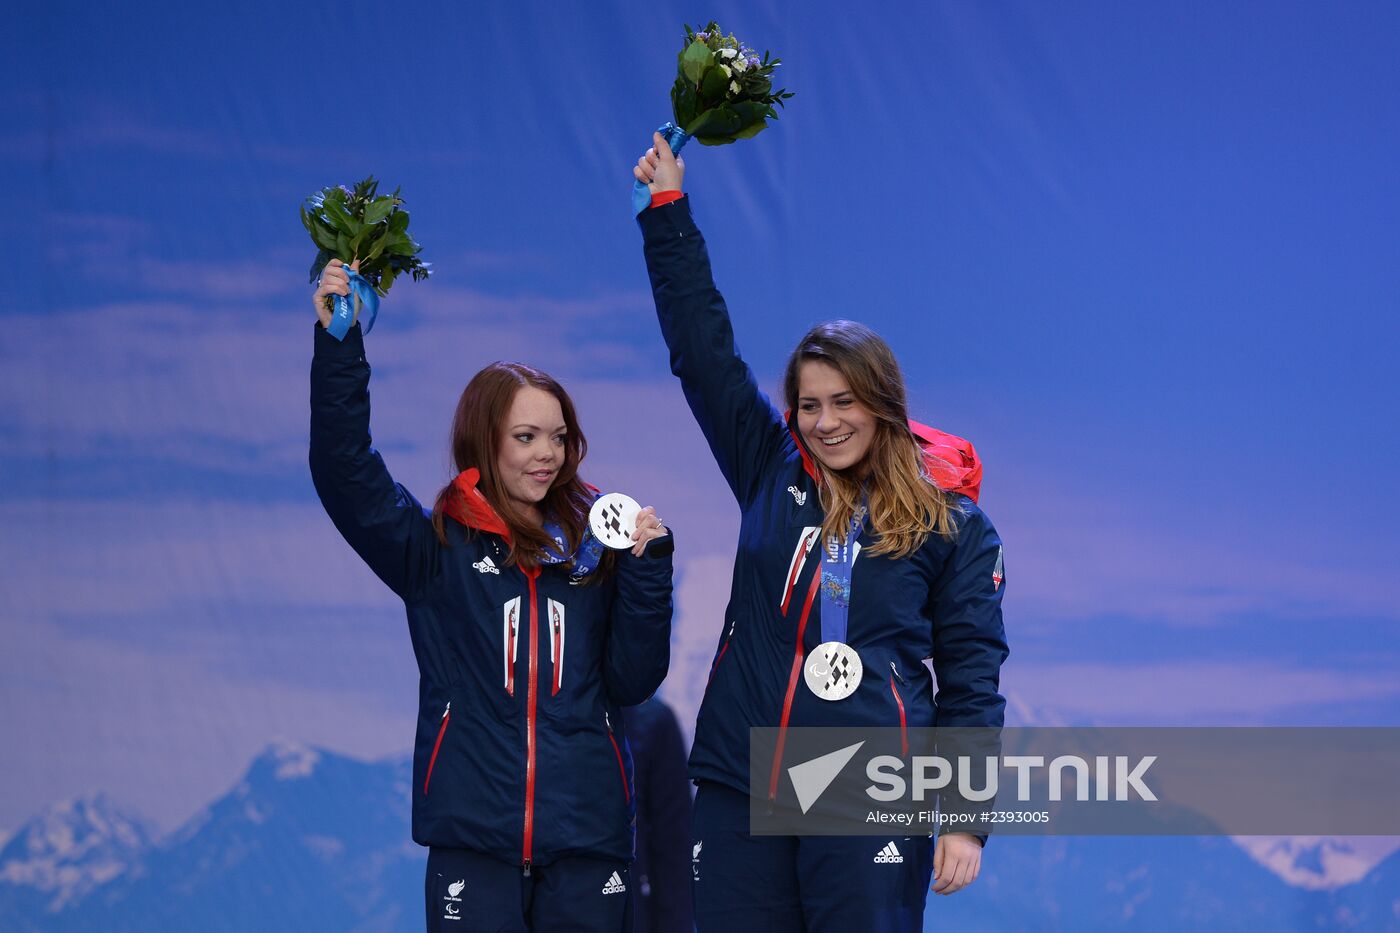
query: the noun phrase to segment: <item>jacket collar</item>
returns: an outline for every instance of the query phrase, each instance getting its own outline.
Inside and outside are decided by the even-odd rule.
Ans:
[[[451,483],[458,495],[449,496],[445,509],[447,515],[467,527],[500,535],[509,544],[511,536],[508,528],[477,487],[481,475],[477,468],[469,468],[458,475]]]

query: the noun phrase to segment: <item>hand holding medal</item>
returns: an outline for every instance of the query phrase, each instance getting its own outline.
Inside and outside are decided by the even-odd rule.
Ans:
[[[350,189],[343,186],[325,188],[308,198],[299,215],[318,249],[310,271],[311,282],[319,283],[315,298],[323,326],[335,338],[342,341],[362,307],[367,311],[363,332],[370,332],[376,317],[380,297],[386,295],[398,273],[409,272],[415,281],[429,278],[430,266],[417,257],[422,248],[407,233],[409,217],[397,190],[391,195],[377,196],[377,181],[371,176]],[[336,269],[335,282],[325,281],[324,271]]]
[[[623,493],[611,493],[600,497],[594,502],[589,515],[590,527],[595,537],[607,547],[617,550],[630,549],[634,556],[641,556],[647,543],[654,538],[663,537],[669,533],[651,507],[641,508],[635,500]]]

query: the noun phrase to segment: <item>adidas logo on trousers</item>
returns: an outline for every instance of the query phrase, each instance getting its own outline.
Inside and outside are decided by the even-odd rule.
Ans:
[[[873,863],[902,863],[904,859],[891,840],[874,858]]]

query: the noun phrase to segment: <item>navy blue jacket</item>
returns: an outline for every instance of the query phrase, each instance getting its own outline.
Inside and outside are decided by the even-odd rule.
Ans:
[[[642,558],[618,551],[614,571],[598,581],[577,584],[558,565],[527,572],[503,565],[508,549],[501,536],[447,520],[449,547],[440,542],[422,505],[392,478],[370,440],[369,367],[358,325],[339,343],[317,324],[311,376],[310,467],[315,486],[328,515],[353,549],[405,603],[410,635],[420,673],[418,721],[413,764],[412,828],[414,840],[423,845],[472,849],[528,867],[575,854],[622,860],[632,858],[633,785],[620,707],[642,702],[656,690],[668,669],[671,618],[671,538],[654,539]]]
[[[690,407],[742,511],[730,598],[701,708],[689,763],[691,777],[749,792],[749,731],[750,727],[832,726],[1002,726],[1005,703],[999,692],[999,669],[1008,653],[1002,622],[1001,542],[988,519],[970,499],[958,495],[957,535],[953,541],[932,533],[921,548],[903,560],[859,553],[853,565],[848,641],[859,653],[866,673],[855,694],[836,703],[815,697],[802,682],[802,659],[821,642],[819,585],[820,531],[824,519],[814,467],[792,428],[766,398],[737,349],[725,303],[714,284],[706,246],[690,214],[689,197],[640,213],[646,259],[662,332]],[[773,761],[754,764],[768,771],[769,797],[777,795],[782,743]],[[876,543],[868,529],[857,541],[864,550]],[[938,680],[936,689],[925,659],[930,659]]]
[[[691,806],[690,785],[686,777],[686,756],[683,737],[673,710],[655,696],[643,704],[623,710],[635,763],[638,806],[636,826],[636,857],[631,874],[633,881],[633,933],[675,933],[693,930]]]

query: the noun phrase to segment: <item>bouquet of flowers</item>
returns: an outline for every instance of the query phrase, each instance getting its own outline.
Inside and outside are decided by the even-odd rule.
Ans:
[[[725,35],[717,23],[712,21],[699,33],[686,26],[686,43],[678,57],[678,75],[671,91],[674,122],[668,123],[658,129],[675,153],[692,137],[704,145],[721,145],[753,137],[766,128],[769,120],[778,118],[775,106],[785,106],[785,100],[795,95],[785,90],[773,90],[773,72],[782,62],[765,51],[762,57],[732,35]],[[634,209],[638,214],[650,203],[647,187],[639,182],[634,185]]]
[[[361,304],[368,310],[364,331],[369,332],[377,315],[379,297],[386,295],[399,273],[410,273],[415,282],[430,277],[430,265],[417,258],[421,248],[408,233],[409,213],[399,207],[404,203],[397,188],[392,195],[377,196],[378,183],[371,175],[350,189],[343,186],[328,187],[309,197],[300,211],[302,221],[319,250],[309,272],[313,284],[330,259],[339,258],[347,267],[354,304],[344,296],[327,296],[327,308],[332,311],[332,323],[326,330],[338,339],[342,339],[353,323]],[[358,259],[359,272],[351,272],[348,267]]]

